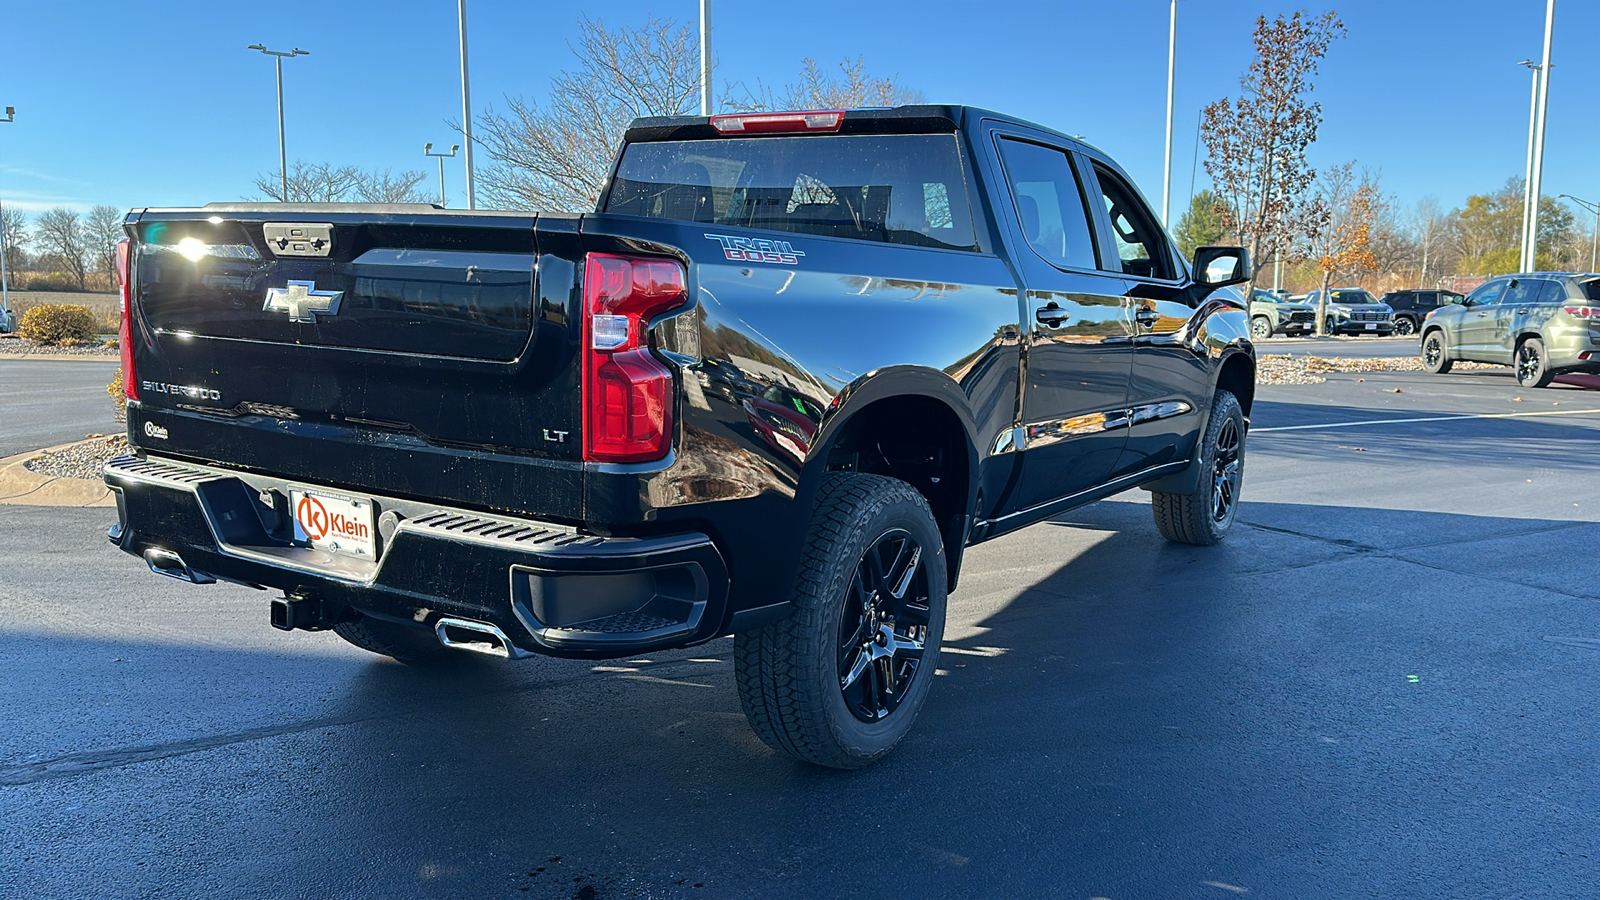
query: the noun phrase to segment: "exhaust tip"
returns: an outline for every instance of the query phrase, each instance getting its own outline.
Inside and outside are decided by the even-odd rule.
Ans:
[[[446,647],[506,659],[519,658],[530,654],[515,646],[497,626],[488,623],[449,617],[441,617],[434,626],[435,633],[441,644]]]
[[[203,585],[216,583],[216,577],[195,570],[188,566],[177,553],[159,548],[149,548],[144,551],[143,557],[152,572],[190,583]]]

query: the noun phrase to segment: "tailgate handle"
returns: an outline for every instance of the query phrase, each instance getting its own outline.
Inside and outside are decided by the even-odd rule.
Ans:
[[[270,249],[276,256],[325,257],[330,256],[333,234],[333,225],[328,223],[315,224],[305,223],[264,223],[263,236]]]

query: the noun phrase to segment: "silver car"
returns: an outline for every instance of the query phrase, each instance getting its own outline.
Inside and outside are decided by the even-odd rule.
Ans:
[[[1424,366],[1432,373],[1447,373],[1455,360],[1513,365],[1518,382],[1527,387],[1544,387],[1557,375],[1567,372],[1600,372],[1600,274],[1534,273],[1495,277],[1472,292],[1458,304],[1440,306],[1423,320],[1420,352]]]
[[[1332,335],[1350,334],[1357,335],[1361,334],[1387,336],[1394,331],[1394,310],[1389,306],[1379,301],[1362,288],[1337,288],[1330,290],[1325,309],[1325,333]],[[1315,308],[1319,306],[1320,291],[1312,291],[1303,297],[1296,299]]]

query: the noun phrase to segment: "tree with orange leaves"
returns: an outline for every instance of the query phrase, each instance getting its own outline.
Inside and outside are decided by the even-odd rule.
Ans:
[[[1317,334],[1326,335],[1327,305],[1330,285],[1335,275],[1371,271],[1378,267],[1378,260],[1371,248],[1374,226],[1383,210],[1385,202],[1375,174],[1365,171],[1357,182],[1353,173],[1354,163],[1346,163],[1326,168],[1318,178],[1305,204],[1301,221],[1305,227],[1306,257],[1315,260],[1322,274],[1321,289],[1318,294]]]

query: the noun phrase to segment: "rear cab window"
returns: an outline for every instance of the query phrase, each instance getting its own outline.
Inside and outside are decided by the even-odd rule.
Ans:
[[[1099,183],[1106,216],[1102,223],[1109,221],[1110,236],[1114,241],[1117,257],[1107,269],[1131,276],[1171,281],[1177,277],[1173,260],[1154,218],[1135,190],[1107,167],[1096,162],[1093,169]]]
[[[910,134],[906,135],[796,135],[631,143],[625,147],[612,185],[601,208],[604,212],[942,249],[977,250],[957,136],[953,134]]]

